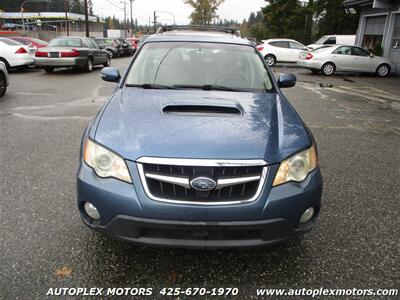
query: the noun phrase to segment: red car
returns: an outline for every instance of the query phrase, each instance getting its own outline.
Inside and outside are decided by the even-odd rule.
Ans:
[[[34,47],[38,48],[37,49],[45,47],[49,44],[48,43],[42,40],[30,37],[16,36],[7,37],[9,36],[6,37],[8,38],[21,43],[28,46],[31,45]]]
[[[140,40],[141,39],[135,38],[127,38],[126,40],[131,44],[135,51],[137,50],[138,44]]]

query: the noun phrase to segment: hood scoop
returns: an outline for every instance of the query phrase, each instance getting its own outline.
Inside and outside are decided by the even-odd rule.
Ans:
[[[242,116],[242,111],[237,107],[233,106],[211,105],[193,104],[195,105],[187,104],[175,104],[171,105],[167,105],[163,107],[162,112],[165,114],[193,114],[200,115],[198,114],[204,115],[202,114],[209,115],[217,115],[224,114],[222,115]]]

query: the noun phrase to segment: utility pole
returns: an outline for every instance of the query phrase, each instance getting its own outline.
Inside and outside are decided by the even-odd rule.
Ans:
[[[89,29],[89,24],[88,7],[88,1],[86,0],[84,0],[85,17],[85,23],[86,33],[86,37],[89,37],[90,36]]]
[[[64,0],[64,8],[65,12],[66,26],[66,33],[68,37],[69,35],[69,23],[68,18],[69,4],[69,0]]]
[[[157,25],[157,18],[156,11],[154,11],[154,33],[156,33],[157,27],[156,29]]]
[[[131,38],[133,35],[134,26],[133,19],[133,1],[135,0],[130,0],[130,19],[131,19],[130,23],[131,33]]]
[[[123,2],[124,6],[124,37],[127,38],[127,19],[126,4],[126,0],[123,0],[124,4]]]

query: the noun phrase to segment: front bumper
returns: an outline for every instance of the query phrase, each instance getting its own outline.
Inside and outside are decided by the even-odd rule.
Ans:
[[[252,202],[243,204],[211,206],[163,203],[149,199],[144,192],[135,163],[127,162],[134,184],[129,184],[113,179],[102,179],[96,176],[90,167],[82,162],[78,174],[78,206],[83,220],[86,225],[93,229],[117,238],[140,244],[196,248],[245,247],[258,246],[272,243],[292,238],[307,232],[311,230],[319,214],[322,189],[322,182],[319,168],[311,173],[303,183],[288,183],[274,188],[270,188],[278,166],[271,166],[264,188],[259,198]],[[83,210],[84,202],[90,202],[99,210],[101,217],[100,221],[92,221]],[[299,220],[304,211],[310,207],[314,207],[316,212],[310,221],[300,225]]]
[[[38,57],[40,58],[35,58],[35,64],[39,67],[82,67],[86,65],[87,61],[87,59],[79,57],[77,58],[52,58],[42,57],[44,58]]]

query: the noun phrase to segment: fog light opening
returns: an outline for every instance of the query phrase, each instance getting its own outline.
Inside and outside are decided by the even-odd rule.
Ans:
[[[98,209],[92,204],[88,202],[85,202],[84,207],[84,209],[87,215],[94,220],[98,220],[100,219],[100,215]]]
[[[313,207],[311,207],[306,210],[305,210],[300,219],[300,224],[303,224],[309,222],[311,220],[315,213],[315,208]]]

